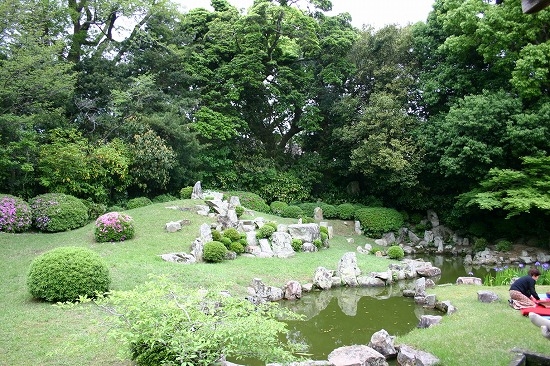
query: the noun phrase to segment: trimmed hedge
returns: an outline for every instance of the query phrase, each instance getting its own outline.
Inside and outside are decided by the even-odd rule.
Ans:
[[[80,296],[94,297],[98,293],[102,294],[108,291],[111,281],[107,264],[99,255],[90,249],[79,247],[58,247],[35,258],[31,264],[27,279],[27,286],[30,293],[34,298],[41,299],[52,302],[76,301]]]
[[[135,197],[137,198],[130,199],[127,203],[126,205],[127,209],[133,209],[150,205],[153,203],[152,200],[146,197]]]
[[[305,215],[304,214],[303,210],[298,206],[294,205],[290,205],[288,206],[283,208],[281,213],[281,217],[288,218],[295,218],[297,219]]]
[[[38,230],[48,232],[58,232],[70,230],[82,227],[88,222],[88,209],[84,203],[79,199],[73,196],[60,193],[48,193],[32,198],[29,202],[32,210],[33,224]]]
[[[222,262],[225,258],[227,253],[227,249],[224,244],[218,241],[206,242],[203,248],[203,259],[207,262],[215,263]]]
[[[354,219],[354,214],[357,209],[356,206],[350,203],[344,203],[337,206],[337,215],[339,219],[344,220],[350,220]]]
[[[396,209],[377,207],[368,207],[366,208],[361,208],[355,212],[355,219],[360,221],[362,228],[367,236],[378,237],[385,233],[398,230],[402,227],[404,223],[403,216]]]

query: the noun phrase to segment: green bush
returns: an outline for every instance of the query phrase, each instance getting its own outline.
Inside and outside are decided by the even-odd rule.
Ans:
[[[281,216],[283,211],[288,205],[286,202],[278,201],[273,201],[270,205],[271,214],[272,213],[275,215]]]
[[[185,186],[187,187],[183,187],[180,191],[180,198],[183,199],[191,199],[193,188],[192,186]]]
[[[229,238],[222,236],[220,240],[219,241],[229,250],[231,246],[232,241]]]
[[[269,205],[258,195],[254,193],[241,191],[228,191],[230,192],[225,192],[224,197],[228,197],[235,196],[239,197],[240,204],[246,208],[252,210],[265,213],[269,213],[270,211]]]
[[[367,236],[378,237],[385,233],[398,230],[402,227],[404,222],[402,216],[398,211],[389,208],[375,207],[368,207],[360,209],[355,212],[355,219],[359,221],[364,231]]]
[[[281,214],[282,217],[287,218],[296,218],[296,219],[300,218],[304,215],[303,210],[298,206],[294,205],[290,205],[288,206],[283,208]]]
[[[313,245],[318,249],[321,249],[323,244],[321,239],[316,239],[313,241]]]
[[[391,259],[393,259],[400,260],[404,258],[404,250],[400,246],[394,245],[395,246],[390,246],[387,250],[387,256]]]
[[[305,224],[310,223],[314,223],[316,222],[313,217],[302,216],[301,219],[302,219],[302,223]]]
[[[127,202],[126,206],[128,210],[147,206],[152,204],[153,203],[149,198],[145,197],[138,197],[131,199]]]
[[[31,207],[33,219],[33,224],[38,230],[48,232],[57,232],[71,230],[84,226],[88,221],[88,210],[84,203],[79,199],[73,196],[59,193],[48,193],[35,197],[29,201]]]
[[[321,232],[320,234],[322,242],[324,243],[325,242],[328,240],[328,234],[324,232]]]
[[[108,317],[110,333],[118,342],[131,350],[131,359],[138,365],[185,365],[204,366],[215,365],[222,356],[238,359],[244,355],[264,362],[278,362],[287,364],[295,359],[293,343],[287,339],[287,325],[279,319],[301,319],[290,311],[271,303],[256,305],[241,297],[224,295],[219,289],[195,290],[164,280],[140,285],[131,291],[120,292],[116,291],[101,301],[102,308],[114,309],[116,316]]]
[[[220,262],[224,260],[227,253],[227,249],[223,243],[218,241],[206,242],[203,248],[203,259],[207,262],[215,263]]]
[[[153,203],[162,203],[174,201],[178,200],[178,198],[170,194],[162,194],[153,198]]]
[[[276,232],[278,225],[276,222],[271,221],[267,222],[263,225],[271,226]]]
[[[291,245],[293,249],[295,252],[299,252],[302,251],[303,242],[302,239],[294,238],[293,238],[291,242]]]
[[[226,228],[228,229],[224,230],[222,235],[227,238],[228,238],[232,241],[237,241],[241,239],[241,233],[236,230],[238,229],[232,228]]]
[[[244,213],[245,211],[245,208],[242,206],[236,206],[235,209],[236,214],[239,219]]]
[[[119,205],[115,205],[108,207],[107,212],[117,212],[124,211],[125,208],[123,206]]]
[[[302,209],[303,213],[303,215],[309,217],[313,217],[314,215],[314,211],[316,207],[320,207],[318,203],[307,202],[305,203],[301,203],[297,205]]]
[[[276,230],[273,226],[266,224],[260,228],[256,231],[256,237],[259,239],[270,238],[271,236]]]
[[[221,232],[215,229],[212,229],[211,232],[213,240],[214,241],[220,241],[223,236]]]
[[[488,241],[484,238],[476,238],[473,244],[473,248],[475,252],[479,252],[484,250],[486,249],[488,245]]]
[[[132,217],[123,213],[115,212],[109,212],[97,218],[95,222],[95,228],[94,235],[97,242],[118,242],[128,240],[133,238],[135,234],[135,229]]]
[[[85,204],[88,210],[88,216],[90,220],[94,220],[101,215],[107,212],[107,207],[105,204],[99,203],[95,203],[89,200],[83,200],[82,202]]]
[[[507,240],[499,240],[496,245],[496,250],[502,252],[506,252],[511,250],[512,248],[512,242]]]
[[[342,220],[350,220],[354,219],[354,214],[356,210],[356,208],[353,204],[349,203],[344,203],[337,206],[337,218],[341,219]]]
[[[10,195],[1,194],[0,197],[0,231],[7,232],[22,232],[28,230],[32,223],[32,211],[29,204],[21,198]]]
[[[319,226],[319,229],[321,233],[325,233],[328,237],[328,228],[325,226]]]
[[[334,219],[338,217],[338,211],[336,207],[336,206],[324,203],[323,202],[320,206],[323,212],[323,218],[326,219]]]
[[[30,293],[34,298],[41,299],[52,302],[76,301],[80,296],[93,297],[98,293],[102,294],[108,291],[111,282],[107,265],[101,257],[90,249],[79,247],[58,247],[35,258],[31,264],[27,279],[27,286]]]
[[[230,248],[229,249],[234,252],[238,255],[244,253],[245,247],[240,241],[235,241],[230,244]]]

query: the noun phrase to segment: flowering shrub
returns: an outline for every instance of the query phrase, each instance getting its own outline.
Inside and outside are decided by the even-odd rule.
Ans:
[[[30,205],[20,198],[9,195],[0,195],[0,231],[11,232],[20,232],[25,231],[30,228],[32,221],[32,215]]]
[[[523,264],[519,264],[518,267],[513,266],[495,267],[494,269],[494,274],[489,274],[485,276],[483,284],[487,286],[492,286],[509,285],[517,278],[527,275],[530,267],[526,266]],[[537,282],[540,285],[550,285],[550,265],[547,263],[536,262],[533,267],[537,268],[541,274]]]
[[[39,231],[53,232],[57,232],[75,229],[84,226],[88,221],[88,209],[82,200],[70,195],[58,193],[49,193],[34,197],[29,202],[32,210],[33,224]]]
[[[109,212],[96,219],[95,226],[95,238],[97,242],[107,242],[122,241],[130,239],[134,237],[135,231],[132,217],[128,215],[118,212]]]

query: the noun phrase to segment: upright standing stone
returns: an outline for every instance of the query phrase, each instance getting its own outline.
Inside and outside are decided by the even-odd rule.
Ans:
[[[194,186],[193,189],[191,196],[192,199],[202,199],[204,198],[202,189],[200,181],[197,181]]]

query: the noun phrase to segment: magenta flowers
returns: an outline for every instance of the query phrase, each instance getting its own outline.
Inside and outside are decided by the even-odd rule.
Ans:
[[[132,217],[123,213],[117,212],[109,212],[97,218],[95,225],[95,238],[97,242],[115,242],[124,241],[133,238],[135,234],[135,230]]]
[[[22,199],[11,195],[0,195],[0,231],[11,232],[22,232],[27,230],[30,228],[32,221],[32,212],[29,204]]]

